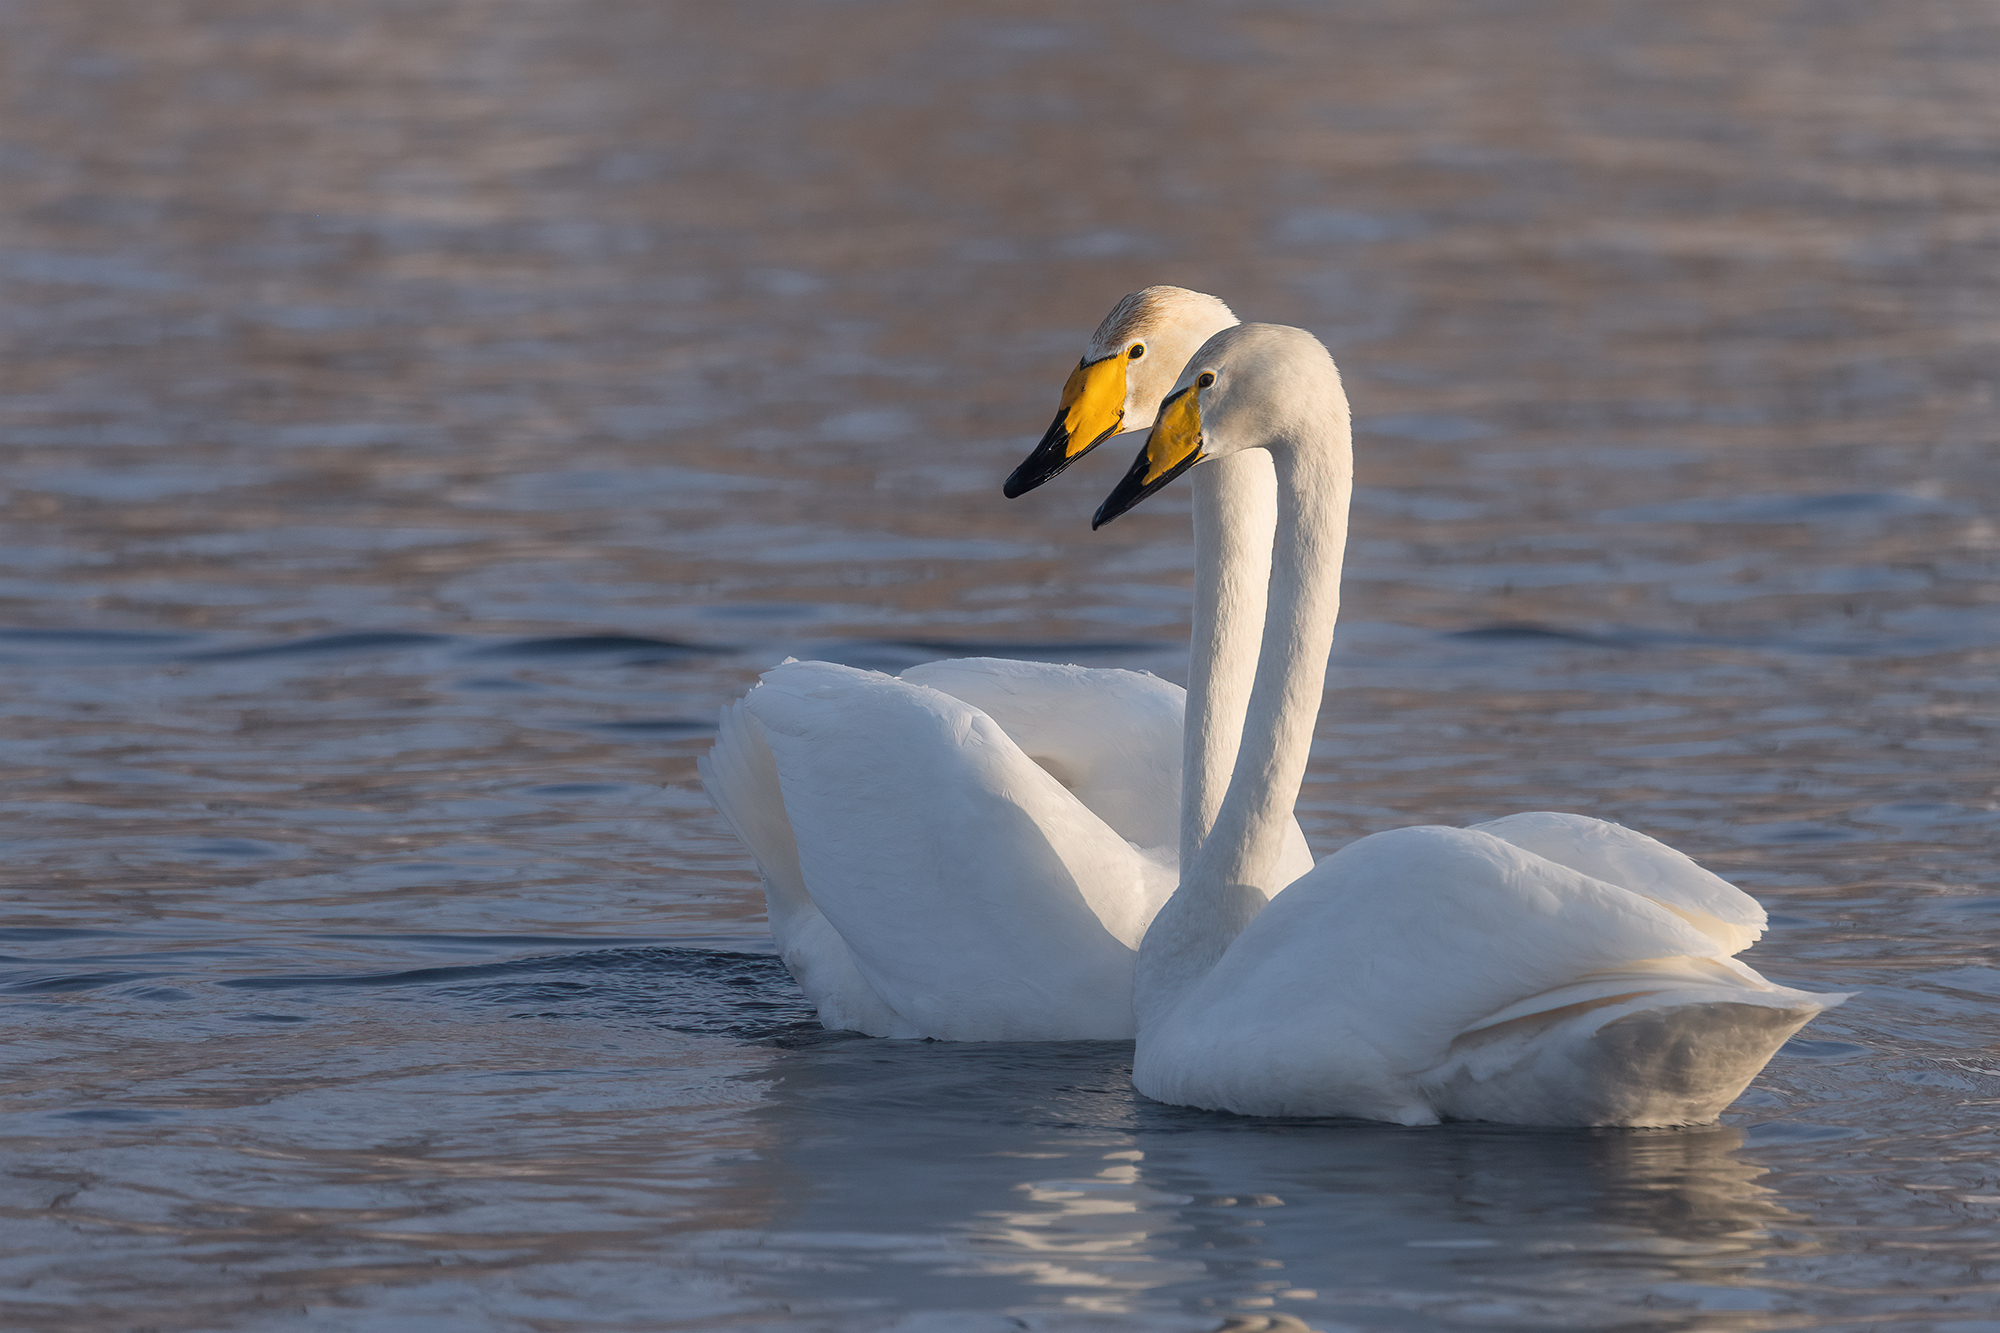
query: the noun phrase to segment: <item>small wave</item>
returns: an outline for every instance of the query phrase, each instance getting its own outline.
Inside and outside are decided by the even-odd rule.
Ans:
[[[687,736],[713,734],[718,726],[714,722],[688,719],[635,719],[631,720],[585,724],[589,730],[619,734],[635,734],[651,736]]]
[[[1458,415],[1426,413],[1403,413],[1363,417],[1355,423],[1357,433],[1413,440],[1423,443],[1456,443],[1489,438],[1498,432],[1486,422]]]
[[[100,989],[161,976],[160,972],[97,972],[38,976],[0,986],[0,993],[21,994],[51,994]],[[17,962],[26,960],[6,959],[0,961]]]
[[[1516,643],[1543,643],[1558,642],[1602,647],[1633,648],[1640,645],[1629,637],[1595,634],[1530,623],[1509,622],[1451,632],[1446,637],[1477,642]]]
[[[729,653],[736,650],[726,645],[713,645],[620,634],[592,634],[514,640],[477,649],[472,655],[482,657],[614,657],[621,661],[637,663],[667,661]]]
[[[237,648],[215,649],[188,655],[189,660],[206,661],[244,660],[282,656],[304,656],[388,650],[427,646],[448,641],[449,636],[416,632],[386,631],[359,631],[320,635],[278,643]]]
[[[1940,500],[1902,491],[1803,495],[1740,495],[1690,499],[1608,510],[1595,515],[1599,522],[1680,522],[1710,524],[1802,523],[1890,517],[1914,514],[1950,512],[1954,507]]]
[[[335,989],[374,990],[425,988],[434,996],[507,1007],[520,1017],[638,1019],[677,1031],[750,1040],[789,1038],[818,1030],[814,1012],[776,956],[673,947],[644,947],[528,957],[504,962],[420,968],[381,973],[235,977],[216,982],[221,987],[262,993]]]
[[[158,655],[171,655],[202,636],[188,633],[71,629],[0,628],[0,661],[24,665],[54,661],[89,662],[112,658],[124,661]]]

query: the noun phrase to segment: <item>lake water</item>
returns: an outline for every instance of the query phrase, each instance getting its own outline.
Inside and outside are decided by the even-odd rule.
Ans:
[[[2000,658],[2000,14],[1983,2],[1463,0],[1205,4],[276,0],[0,2],[0,384],[7,855],[0,1325],[18,1330],[781,1331],[1196,1330],[1284,1315],[1313,1330],[2000,1330],[2000,869],[1994,862]],[[694,780],[717,708],[787,653],[882,667],[982,652],[1182,672],[1190,569],[1184,489],[1093,535],[1086,519],[1129,459],[1097,456],[1020,502],[998,485],[1039,434],[1087,332],[1121,292],[1165,280],[1321,334],[1344,368],[1361,427],[1347,605],[1300,815],[1320,854],[1371,830],[1553,807],[1615,819],[1673,842],[1764,900],[1775,924],[1748,959],[1776,981],[1861,994],[1792,1041],[1718,1126],[1667,1133],[1258,1122],[1145,1103],[1128,1089],[1129,1046],[892,1044],[821,1032],[773,957],[751,868]]]

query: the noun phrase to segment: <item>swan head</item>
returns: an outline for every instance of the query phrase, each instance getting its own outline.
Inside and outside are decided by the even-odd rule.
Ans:
[[[1135,462],[1093,517],[1093,529],[1113,520],[1198,463],[1258,448],[1285,448],[1327,438],[1328,423],[1347,424],[1348,406],[1338,372],[1324,345],[1302,329],[1270,324],[1241,324],[1215,333],[1194,353],[1159,406],[1156,419]]]
[[[1099,326],[1064,387],[1055,419],[1036,449],[1006,480],[1003,490],[1012,499],[1046,482],[1102,441],[1119,432],[1144,430],[1153,424],[1158,407],[1187,359],[1214,334],[1238,323],[1227,305],[1213,296],[1173,286],[1152,286],[1124,296]]]

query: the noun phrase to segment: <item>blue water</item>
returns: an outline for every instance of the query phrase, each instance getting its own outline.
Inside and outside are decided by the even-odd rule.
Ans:
[[[247,0],[198,8],[0,4],[0,339],[0,707],[5,713],[0,1325],[27,1330],[766,1330],[817,1333],[1266,1329],[2000,1330],[2000,872],[1995,869],[2000,602],[1992,217],[1999,29],[1986,7],[1389,3],[1053,7],[340,1],[308,12]],[[1188,500],[1171,489],[1099,534],[1087,518],[1128,460],[1093,457],[1020,502],[998,496],[1109,301],[1154,280],[1192,284],[1327,339],[1356,403],[1358,484],[1344,611],[1300,819],[1321,854],[1375,829],[1554,807],[1615,819],[1670,841],[1764,900],[1774,925],[1748,959],[1775,981],[1860,995],[1795,1038],[1716,1127],[1660,1133],[1254,1121],[1146,1103],[1128,1088],[1129,1045],[892,1043],[821,1031],[771,951],[753,871],[694,780],[718,708],[787,654],[891,670],[940,656],[996,654],[1183,672]]]

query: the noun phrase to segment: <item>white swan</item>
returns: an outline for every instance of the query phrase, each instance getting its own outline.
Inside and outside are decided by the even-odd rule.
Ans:
[[[1144,673],[986,659],[928,663],[892,677],[821,662],[788,662],[765,674],[744,699],[724,709],[716,747],[698,764],[705,790],[758,863],[777,947],[826,1027],[886,1036],[978,1040],[1117,1038],[1133,1036],[1132,978],[1138,940],[1177,880],[1184,749],[1191,758],[1190,810],[1180,827],[1206,827],[1226,782],[1250,677],[1247,667],[1208,685],[1217,644],[1259,630],[1275,502],[1269,462],[1259,455],[1239,468],[1263,500],[1219,515],[1197,503],[1196,548],[1226,554],[1239,583],[1213,592],[1190,661],[1202,700],[1233,702],[1234,717],[1202,709],[1184,745],[1182,690]],[[1123,299],[1095,333],[1043,444],[1007,484],[1011,495],[1040,483],[1123,424],[1144,428],[1189,353],[1235,318],[1219,300],[1176,288],[1150,288]],[[1292,876],[1312,865],[1296,821],[1287,820],[1277,855]]]
[[[1274,460],[1279,515],[1262,645],[1233,645],[1258,655],[1240,755],[1214,825],[1144,938],[1136,978],[1135,1087],[1156,1100],[1255,1115],[1338,1115],[1422,1125],[1450,1117],[1545,1125],[1669,1125],[1711,1121],[1742,1089],[1783,1041],[1819,1011],[1846,998],[1776,987],[1730,956],[1761,935],[1766,917],[1755,901],[1658,841],[1576,814],[1525,813],[1469,829],[1418,826],[1361,838],[1294,881],[1278,855],[1304,769],[1336,616],[1352,472],[1348,410],[1338,374],[1322,345],[1300,330],[1249,324],[1218,332],[1187,364],[1133,467],[1096,515],[1101,525],[1190,468],[1256,451]]]

